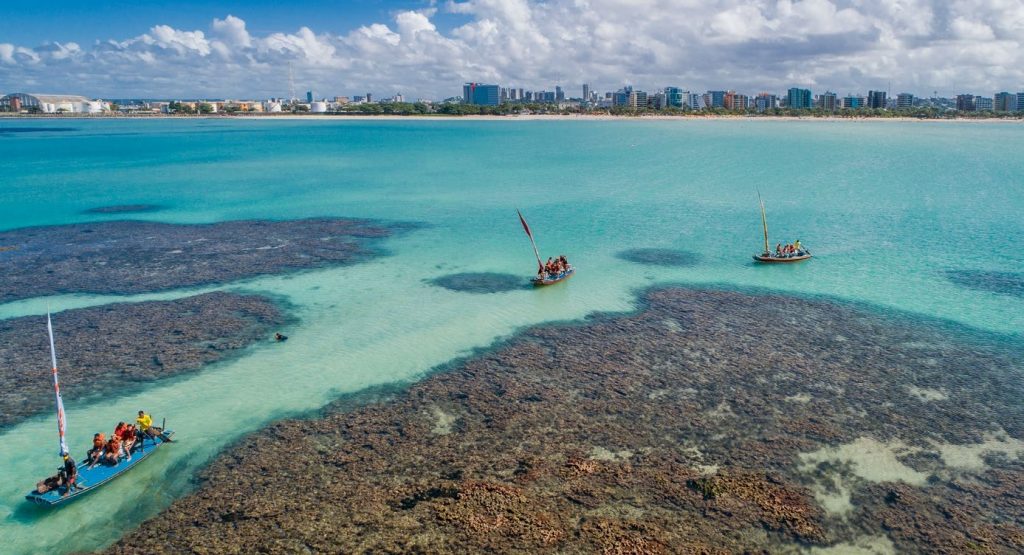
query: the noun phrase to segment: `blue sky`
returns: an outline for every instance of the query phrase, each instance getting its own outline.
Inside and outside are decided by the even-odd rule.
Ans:
[[[142,2],[54,2],[5,4],[0,19],[0,93],[17,91],[73,93],[95,97],[260,98],[286,95],[288,68],[292,66],[298,91],[313,89],[320,96],[364,94],[439,99],[460,94],[464,80],[550,91],[557,83],[577,96],[582,82],[602,93],[628,84],[646,90],[676,85],[693,91],[731,89],[750,94],[766,91],[780,93],[792,86],[862,95],[869,89],[944,95],[1024,90],[1024,0],[587,0],[368,0],[357,2],[182,1],[155,7]]]
[[[35,10],[30,3],[14,2],[25,9],[3,8],[3,15],[0,19],[0,42],[34,45],[46,41],[73,41],[84,45],[102,38],[138,36],[158,22],[178,28],[189,29],[205,27],[214,17],[221,18],[231,14],[246,20],[252,32],[262,34],[314,25],[321,31],[342,34],[362,25],[387,20],[397,11],[430,8],[430,0],[379,0],[341,1],[311,0],[290,2],[261,0],[216,2],[191,0],[169,3],[86,1],[53,0],[42,4]],[[466,19],[452,14],[439,14],[438,28],[451,28],[453,21]]]

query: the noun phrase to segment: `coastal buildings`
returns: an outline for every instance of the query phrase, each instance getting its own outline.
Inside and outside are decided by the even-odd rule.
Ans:
[[[994,106],[993,99],[988,97],[976,96],[974,99],[974,111],[994,111]]]
[[[776,95],[765,92],[761,92],[754,99],[754,109],[758,112],[763,112],[778,107],[778,99]]]
[[[685,93],[681,88],[675,87],[666,87],[664,91],[666,102],[666,107],[670,108],[681,109],[685,106],[686,102],[684,98]]]
[[[956,96],[956,111],[969,112],[975,110],[974,98],[975,98],[973,94],[960,94]]]
[[[914,95],[907,93],[901,93],[897,95],[896,104],[896,109],[909,109],[913,107]]]
[[[1016,95],[1006,92],[999,92],[994,95],[993,102],[993,109],[996,111],[1004,111],[1008,112],[1017,110]]]
[[[794,109],[809,109],[813,107],[812,100],[812,95],[810,89],[790,88],[787,95],[787,107]]]
[[[708,108],[724,108],[724,104],[726,91],[707,91],[704,96],[704,106]]]
[[[834,112],[838,106],[838,98],[836,93],[829,91],[827,91],[819,95],[818,100],[818,107],[825,111]]]
[[[477,83],[466,83],[463,87],[463,102],[467,104],[496,106],[500,104],[499,85],[488,85]]]
[[[11,93],[0,98],[0,111],[11,112],[30,112],[54,114],[59,113],[73,113],[96,114],[110,110],[110,104],[101,100],[92,100],[86,97],[77,95],[59,95],[32,93]]]
[[[865,104],[865,100],[863,96],[855,95],[848,95],[842,99],[842,103],[841,107],[845,109],[856,109],[863,108]]]
[[[885,109],[887,106],[887,93],[884,91],[878,91],[872,90],[868,92],[867,103],[867,107],[874,109]]]

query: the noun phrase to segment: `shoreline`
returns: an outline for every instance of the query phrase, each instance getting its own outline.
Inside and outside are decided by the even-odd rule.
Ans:
[[[233,115],[214,114],[196,115],[142,114],[124,115],[64,114],[60,115],[40,114],[0,114],[0,120],[97,120],[230,120],[263,121],[271,120],[286,121],[344,121],[348,120],[363,121],[381,120],[392,121],[404,120],[421,121],[674,121],[809,121],[832,122],[863,122],[884,121],[888,122],[1011,123],[1024,124],[1024,118],[918,118],[901,116],[896,117],[779,116],[741,115],[619,115],[601,114],[597,115],[577,114],[481,115],[407,115],[385,114],[376,115],[362,114],[259,114]]]

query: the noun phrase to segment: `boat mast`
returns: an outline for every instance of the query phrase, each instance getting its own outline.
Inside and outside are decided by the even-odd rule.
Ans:
[[[538,264],[538,272],[543,271],[544,267],[536,244],[531,231],[525,219],[519,210],[517,208],[517,213],[526,233],[530,239]]]
[[[768,231],[766,219],[765,205],[758,190],[758,195],[761,211],[763,228],[764,238],[764,253],[770,253],[769,247],[768,236]]]
[[[49,337],[53,379],[56,402],[58,428],[60,448],[60,453],[62,457],[69,453],[65,437],[65,413],[59,386],[57,366],[52,326],[49,310],[47,313],[47,328]]]

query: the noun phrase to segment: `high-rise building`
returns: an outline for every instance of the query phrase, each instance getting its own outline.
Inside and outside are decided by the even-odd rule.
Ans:
[[[817,105],[821,110],[829,112],[834,112],[838,105],[836,92],[827,91],[819,96]]]
[[[591,97],[590,88],[589,84],[584,83],[582,86],[582,98],[584,102],[589,102]]]
[[[842,99],[842,108],[847,109],[859,109],[865,107],[865,100],[863,96],[849,95]]]
[[[867,103],[867,107],[874,109],[885,109],[887,104],[887,93],[884,91],[875,91],[873,90],[868,92]]]
[[[646,92],[642,91],[631,91],[628,96],[627,105],[632,108],[646,108],[648,103],[648,96]]]
[[[366,96],[366,102],[368,103],[372,103],[373,101],[372,93],[367,93]]]
[[[306,92],[306,99],[307,103],[312,103],[314,99],[314,92],[311,90]]]
[[[704,101],[705,107],[712,108],[723,108],[725,99],[726,91],[707,91],[704,96]]]
[[[747,96],[745,95],[739,94],[734,91],[727,91],[723,100],[723,107],[729,110],[742,111],[746,110],[747,106]]]
[[[1018,92],[1016,95],[1016,100],[1015,111],[1024,111],[1024,92]]]
[[[613,93],[610,93],[610,99],[613,106],[629,106],[630,96],[633,91],[632,86],[626,86],[621,89]]]
[[[970,94],[959,94],[956,98],[956,110],[965,112],[974,111],[975,109],[974,95]]]
[[[677,87],[666,87],[664,91],[666,99],[666,107],[680,109],[684,107],[685,100],[684,97],[684,91]]]
[[[565,95],[563,90],[561,86],[556,85],[555,90],[555,102],[561,102],[565,100]]]
[[[1014,111],[1016,108],[1016,95],[1006,92],[999,92],[994,95],[993,104],[993,109],[996,111]]]
[[[489,85],[477,83],[466,83],[463,87],[463,102],[467,104],[482,105],[490,105],[494,106],[499,105],[500,101],[499,85]],[[369,103],[369,94],[367,96]]]
[[[897,95],[896,106],[897,109],[909,109],[913,107],[914,99],[913,94],[907,93],[901,93]]]
[[[778,100],[776,95],[765,92],[761,92],[754,99],[754,109],[758,112],[762,112],[776,108],[778,104]]]
[[[404,101],[404,97],[401,93],[397,93],[394,97],[394,102],[399,103],[403,103]]]
[[[685,92],[684,95],[688,108],[692,110],[698,110],[704,108],[705,106],[702,101],[702,95],[695,93]]]
[[[993,99],[988,97],[976,96],[974,100],[974,105],[975,111],[993,111],[994,107]]]
[[[790,109],[809,109],[813,107],[811,90],[807,89],[794,88],[790,88],[787,97],[787,104]]]

